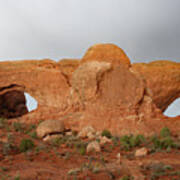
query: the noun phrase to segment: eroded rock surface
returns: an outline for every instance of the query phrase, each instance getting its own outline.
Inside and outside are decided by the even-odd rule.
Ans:
[[[39,107],[43,106],[50,107],[57,107],[60,109],[64,109],[67,107],[66,102],[68,100],[66,100],[69,88],[70,88],[67,79],[59,69],[58,67],[58,63],[55,62],[51,60],[45,60],[39,61],[33,60],[35,61],[21,61],[5,62],[1,62],[0,65],[0,88],[7,87],[5,86],[10,86],[13,84],[23,87],[23,91],[28,93],[38,101],[38,105]]]
[[[147,63],[137,63],[132,65],[132,70],[137,71],[146,81],[147,86],[148,88],[151,92],[151,96],[154,102],[157,106],[159,108],[163,111],[165,111],[168,106],[176,99],[180,96],[180,63],[173,62],[169,61],[153,61],[155,62]]]
[[[113,44],[97,44],[95,45],[90,47],[85,54],[82,59],[82,62],[97,61],[103,62],[107,62],[112,63],[113,66],[117,66],[118,65],[123,64],[127,67],[130,67],[131,64],[129,59],[123,50],[117,46]]]

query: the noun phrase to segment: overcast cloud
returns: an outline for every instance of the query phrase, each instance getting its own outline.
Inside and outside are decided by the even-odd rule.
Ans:
[[[56,60],[63,58],[81,58],[88,47],[96,43],[114,43],[123,48],[130,58],[132,62],[147,62],[158,59],[169,59],[180,63],[180,0],[0,0],[0,61],[7,60],[35,59],[50,58]]]

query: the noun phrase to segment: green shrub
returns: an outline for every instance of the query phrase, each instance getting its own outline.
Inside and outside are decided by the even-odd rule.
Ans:
[[[9,155],[10,154],[18,151],[18,148],[15,144],[14,140],[14,136],[10,133],[8,133],[7,136],[7,142],[4,142],[2,147],[2,151],[3,155]]]
[[[123,176],[123,177],[119,179],[121,180],[133,180],[134,179],[133,176]]]
[[[36,125],[34,124],[30,124],[28,128],[27,126],[27,129],[25,133],[28,134],[33,130],[36,129]]]
[[[7,119],[0,117],[0,129],[5,128],[7,125]]]
[[[153,136],[155,137],[152,137],[151,142],[152,140],[153,145],[152,149],[155,151],[160,150],[164,150],[162,149],[167,150],[171,150],[171,148],[176,148],[177,146],[176,144],[170,136],[169,136],[162,138],[158,138],[157,136]]]
[[[37,136],[37,134],[34,130],[33,132],[29,132],[28,134],[31,138],[35,139],[39,138]]]
[[[170,165],[166,165],[162,163],[154,163],[156,164],[152,164],[148,167],[146,167],[150,170],[152,170],[151,174],[150,175],[150,179],[152,180],[161,179],[162,176],[167,176],[172,175],[173,172],[169,172],[173,170],[173,167]]]
[[[14,122],[13,125],[14,130],[17,132],[24,132],[24,125],[22,123],[18,122]]]
[[[86,151],[87,143],[86,143],[82,141],[78,141],[80,142],[76,142],[75,145],[76,149],[81,155],[85,155]]]
[[[129,135],[124,135],[126,136],[122,136],[120,139],[122,149],[126,150],[127,151],[134,147],[138,146],[142,144],[146,141],[145,137],[143,135],[139,135],[135,136],[131,135],[127,136]]]
[[[65,137],[58,137],[51,140],[51,145],[56,146],[54,147],[58,147],[62,144],[64,144],[68,141],[68,137],[64,136]]]
[[[171,132],[170,132],[169,128],[165,127],[161,129],[160,134],[161,137],[166,137],[171,136]]]
[[[110,132],[110,131],[105,129],[105,130],[102,131],[101,136],[104,136],[108,138],[111,138],[112,136]]]
[[[120,139],[119,137],[115,136],[114,136],[111,138],[114,146],[118,146]]]
[[[21,152],[27,152],[29,150],[33,149],[34,147],[35,146],[33,141],[29,139],[22,139],[21,143],[20,144],[19,148]]]

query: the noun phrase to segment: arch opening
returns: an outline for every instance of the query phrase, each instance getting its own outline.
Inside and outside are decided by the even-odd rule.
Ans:
[[[6,90],[6,91],[0,94],[0,117],[7,118],[14,118],[19,117],[23,115],[28,113],[27,107],[26,107],[25,103],[25,99],[24,92],[19,90]]]
[[[171,103],[165,111],[164,114],[165,116],[172,117],[180,116],[180,98],[176,99],[173,103]]]
[[[29,94],[26,92],[24,94],[26,101],[26,105],[28,112],[30,112],[36,109],[37,109],[38,105],[38,103],[35,98],[34,98]]]

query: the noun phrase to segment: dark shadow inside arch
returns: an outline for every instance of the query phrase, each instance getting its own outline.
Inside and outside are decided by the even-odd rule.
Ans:
[[[24,91],[15,89],[10,89],[14,87],[7,86],[9,87],[6,87],[0,88],[0,117],[4,118],[8,118],[8,119],[12,118],[16,118],[26,114],[36,109],[37,107],[37,101],[31,96],[28,93],[24,93]]]
[[[0,117],[7,118],[15,118],[23,115],[27,113],[28,113],[27,107],[26,106],[26,102],[24,94],[24,92],[19,90],[12,90],[6,89],[6,91],[2,92],[0,95]]]
[[[172,117],[180,116],[180,98],[176,99],[173,103],[171,103],[165,111],[164,114],[165,116]]]

